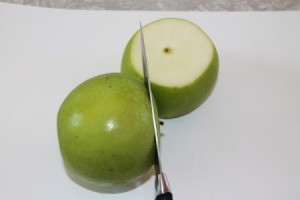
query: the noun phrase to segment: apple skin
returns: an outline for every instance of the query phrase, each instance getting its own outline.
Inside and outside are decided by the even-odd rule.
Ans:
[[[67,169],[87,181],[94,184],[104,186],[116,186],[129,184],[137,180],[149,171],[154,162],[155,145],[154,140],[154,132],[150,104],[146,88],[141,81],[133,77],[119,73],[108,73],[110,74],[99,75],[84,82],[75,88],[66,98],[63,102],[59,110],[57,118],[57,126],[59,143],[62,156]]]
[[[162,20],[178,20],[187,22],[192,24],[198,28],[201,32],[207,36],[207,38],[211,43],[213,50],[213,54],[210,62],[208,66],[204,72],[196,79],[191,83],[187,85],[180,87],[173,87],[161,85],[151,81],[152,91],[155,98],[160,118],[173,118],[182,116],[187,114],[191,112],[201,105],[209,96],[213,90],[215,86],[217,80],[219,67],[219,61],[217,51],[213,43],[207,35],[196,25],[186,20],[178,18],[165,18],[152,22],[144,26],[144,33],[147,26],[150,26],[155,23]],[[132,55],[133,41],[140,39],[139,32],[138,30],[131,38],[127,44],[124,51],[122,59],[121,68],[121,73],[131,74],[139,79],[143,79],[143,74],[137,71],[135,67],[131,57],[136,55]],[[147,55],[151,55],[151,52],[147,50]],[[150,68],[152,66],[147,66]],[[151,72],[150,77],[151,79]]]

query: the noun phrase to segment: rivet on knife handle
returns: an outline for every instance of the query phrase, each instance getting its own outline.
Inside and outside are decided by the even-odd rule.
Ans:
[[[148,93],[150,101],[152,116],[153,123],[154,127],[155,142],[156,150],[156,157],[155,161],[156,169],[156,175],[158,183],[157,194],[155,200],[173,200],[173,196],[166,176],[162,171],[162,168],[160,160],[160,152],[158,138],[158,127],[159,125],[156,120],[158,118],[156,115],[154,108],[154,99],[151,88],[150,78],[149,74],[148,67],[146,52],[143,33],[142,29],[142,25],[140,22],[140,35],[142,54],[143,67],[144,79],[145,83]]]

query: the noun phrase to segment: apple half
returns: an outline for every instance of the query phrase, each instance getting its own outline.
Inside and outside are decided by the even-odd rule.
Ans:
[[[155,152],[152,117],[151,109],[147,91],[143,82],[131,76],[120,73],[110,73],[97,76],[86,81],[75,88],[65,99],[60,107],[57,118],[57,127],[59,143],[62,156],[66,167],[68,171],[87,182],[103,186],[115,186],[131,184],[146,174],[154,163],[154,158]]]
[[[143,27],[143,31],[145,42],[149,71],[153,93],[157,104],[159,115],[162,118],[172,118],[184,115],[194,110],[205,101],[212,91],[217,80],[219,63],[217,51],[212,41],[202,29],[192,22],[178,18],[165,18],[149,23]],[[121,72],[133,75],[143,80],[143,73],[140,38],[140,34],[138,30],[129,41],[124,51],[121,66]]]

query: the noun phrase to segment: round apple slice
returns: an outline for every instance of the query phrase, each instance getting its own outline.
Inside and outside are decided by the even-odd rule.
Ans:
[[[160,118],[172,118],[184,115],[194,110],[205,101],[213,89],[218,75],[218,68],[219,64],[217,51],[212,41],[202,29],[192,22],[183,19],[175,18],[165,18],[150,23],[143,27],[148,64],[153,92],[157,105]],[[131,74],[139,78],[143,79],[143,71],[141,51],[140,35],[138,30],[128,42],[123,55],[121,68],[121,72]]]

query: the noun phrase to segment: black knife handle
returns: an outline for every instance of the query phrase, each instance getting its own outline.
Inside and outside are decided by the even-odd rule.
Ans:
[[[155,200],[173,200],[173,196],[171,192],[165,192],[167,193],[160,194],[157,196]]]

